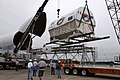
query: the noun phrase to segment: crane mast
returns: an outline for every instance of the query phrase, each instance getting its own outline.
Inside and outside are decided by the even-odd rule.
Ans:
[[[108,11],[113,25],[115,32],[115,33],[117,37],[119,45],[120,43],[120,0],[105,0]]]

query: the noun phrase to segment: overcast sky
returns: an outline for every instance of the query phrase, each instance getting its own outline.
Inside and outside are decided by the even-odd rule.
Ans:
[[[6,34],[14,32],[16,32],[23,23],[28,19],[34,15],[43,2],[45,0],[0,0],[0,35]],[[105,0],[88,0],[88,4],[89,8],[92,12],[94,15],[96,21],[96,25],[95,32],[96,37],[100,37],[109,35],[111,37],[110,39],[96,42],[90,43],[90,46],[94,46],[98,47],[98,51],[99,55],[105,59],[106,55],[107,57],[107,59],[113,59],[113,54],[116,55],[118,55],[120,52],[120,46],[117,41],[109,15],[106,7]],[[49,42],[49,37],[48,28],[51,22],[57,19],[57,8],[58,0],[49,0],[44,10],[46,12],[47,16],[47,27],[45,32],[42,37],[38,38],[37,36],[34,40],[33,48],[37,48],[41,47],[47,42]],[[60,0],[60,7],[61,11],[60,12],[60,16],[64,15],[72,11],[77,8],[83,6],[84,8],[85,4],[85,0]]]

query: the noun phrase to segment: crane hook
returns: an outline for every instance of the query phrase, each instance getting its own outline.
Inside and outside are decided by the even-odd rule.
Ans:
[[[60,9],[57,9],[57,16],[58,14],[57,18],[59,18],[59,15]]]
[[[57,18],[59,18],[60,8],[59,9],[60,5],[60,1],[58,0],[57,9],[58,7],[57,12]]]

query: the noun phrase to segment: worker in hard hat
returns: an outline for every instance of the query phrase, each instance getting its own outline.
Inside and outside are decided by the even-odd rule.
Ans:
[[[28,70],[28,78],[29,80],[33,80],[33,66],[32,59],[30,59],[28,65],[27,64]]]
[[[51,60],[50,65],[50,69],[51,75],[55,75],[55,71],[56,65],[55,61]]]
[[[19,67],[20,64],[18,60],[16,60],[15,64],[16,62],[16,71],[18,71]]]
[[[42,80],[42,76],[43,76],[46,65],[46,62],[45,62],[43,57],[42,56],[38,64],[39,69],[38,74],[39,80]]]
[[[62,64],[61,66],[61,62],[60,59],[56,65],[56,67],[58,78],[61,78],[61,70]]]
[[[33,76],[37,76],[36,75],[38,69],[38,66],[37,59],[34,59],[33,66]]]

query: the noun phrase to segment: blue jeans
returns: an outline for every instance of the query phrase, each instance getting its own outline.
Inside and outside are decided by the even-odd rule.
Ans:
[[[33,75],[33,69],[32,68],[28,68],[28,78],[31,79],[32,79]]]
[[[58,78],[61,78],[61,70],[57,70]]]
[[[33,69],[33,76],[37,76],[36,75],[38,69],[37,66],[34,66]]]

